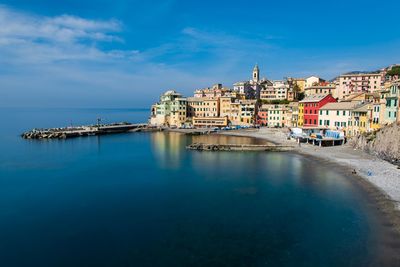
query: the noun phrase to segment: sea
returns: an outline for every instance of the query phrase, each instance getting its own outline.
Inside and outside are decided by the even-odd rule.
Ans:
[[[0,108],[0,267],[45,267],[132,266],[136,267],[179,266],[315,266],[367,266],[375,260],[379,244],[379,221],[371,210],[370,199],[348,175],[331,166],[297,154],[277,152],[203,152],[186,150],[185,146],[193,142],[262,144],[266,141],[248,138],[221,136],[188,136],[177,133],[158,132],[148,133],[129,133],[75,138],[63,140],[26,140],[19,137],[22,132],[35,128],[58,127],[96,123],[99,117],[104,122],[146,122],[150,111],[141,109],[7,108]]]

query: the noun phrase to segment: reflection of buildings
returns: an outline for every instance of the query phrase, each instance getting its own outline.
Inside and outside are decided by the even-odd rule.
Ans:
[[[156,158],[156,162],[163,168],[170,168],[175,169],[180,168],[183,163],[184,163],[183,159],[185,151],[186,139],[184,135],[178,133],[156,132],[151,135],[152,143],[151,141],[153,153]]]

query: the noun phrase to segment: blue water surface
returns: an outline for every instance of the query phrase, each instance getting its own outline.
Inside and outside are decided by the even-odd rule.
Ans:
[[[25,140],[19,137],[20,132],[36,127],[53,127],[94,123],[99,116],[106,122],[122,121],[142,122],[147,120],[148,110],[88,109],[2,109],[0,113],[1,127],[0,138],[0,267],[29,266],[232,266],[365,266],[373,259],[375,246],[374,220],[370,218],[364,195],[343,175],[331,168],[294,154],[285,153],[229,152],[209,152],[187,151],[184,145],[202,141],[226,143],[241,142],[253,143],[262,141],[232,137],[190,137],[175,133],[133,133],[62,140]]]

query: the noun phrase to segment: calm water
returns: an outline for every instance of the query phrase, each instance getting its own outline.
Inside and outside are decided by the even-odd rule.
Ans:
[[[141,133],[82,138],[58,141],[30,141],[19,138],[19,132],[35,127],[61,126],[84,123],[94,123],[97,117],[102,117],[104,121],[124,121],[141,122],[146,120],[148,112],[131,110],[0,109],[1,128],[0,137],[0,266],[8,267],[19,266],[184,266],[365,266],[373,257],[376,239],[374,220],[369,214],[365,198],[347,179],[329,168],[292,154],[282,153],[250,153],[185,151],[184,146],[194,141],[205,141],[177,134],[155,133]],[[240,139],[231,137],[199,137],[221,142],[236,142]],[[255,142],[250,139],[242,139],[246,142]]]

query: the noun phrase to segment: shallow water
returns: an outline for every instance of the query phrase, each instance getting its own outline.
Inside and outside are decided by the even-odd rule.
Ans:
[[[33,141],[20,139],[18,133],[34,127],[64,126],[68,124],[94,123],[98,116],[107,121],[123,121],[140,122],[146,120],[148,112],[134,110],[0,109],[0,118],[7,127],[0,131],[0,255],[1,266],[365,266],[374,259],[378,240],[376,220],[370,211],[364,194],[344,176],[331,168],[294,154],[284,153],[228,152],[202,152],[185,150],[185,145],[200,141],[228,143],[241,142],[258,143],[263,141],[224,136],[190,137],[175,133],[135,133],[61,140]]]

